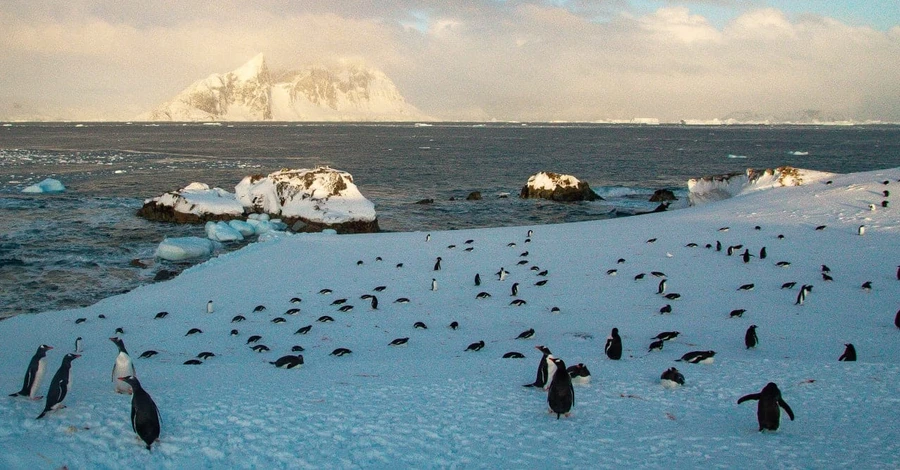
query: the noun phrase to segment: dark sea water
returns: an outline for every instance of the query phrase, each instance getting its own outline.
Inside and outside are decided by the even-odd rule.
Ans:
[[[269,173],[282,168],[311,168],[320,164],[350,172],[363,194],[374,202],[383,231],[423,231],[593,220],[651,210],[657,205],[646,201],[656,188],[669,188],[684,197],[688,178],[786,165],[816,170],[845,173],[900,166],[900,126],[818,127],[721,126],[711,127],[577,125],[569,124],[437,124],[432,126],[357,124],[282,123],[218,125],[190,124],[61,123],[49,124],[28,123],[0,126],[0,317],[83,306],[151,281],[160,269],[179,271],[187,266],[153,261],[154,250],[163,237],[204,236],[202,227],[149,222],[133,216],[144,200],[198,181],[231,191],[244,175]],[[541,170],[571,174],[590,184],[606,201],[564,204],[516,198],[529,176]],[[68,191],[57,195],[22,194],[22,188],[50,177],[63,181]],[[471,191],[481,191],[482,201],[463,201]],[[428,206],[414,203],[426,198],[436,201]]]

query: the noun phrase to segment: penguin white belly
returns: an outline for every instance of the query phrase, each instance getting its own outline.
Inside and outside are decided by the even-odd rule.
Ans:
[[[661,379],[660,382],[663,387],[666,388],[672,389],[680,387],[680,386],[681,385],[674,381],[667,379]]]
[[[115,384],[115,390],[119,393],[132,393],[131,385],[117,379],[120,377],[131,376],[135,375],[133,364],[129,355],[120,352],[116,358],[112,375],[112,379]]]
[[[547,375],[547,381],[543,389],[546,391],[550,388],[552,381],[553,376],[557,369],[556,365],[552,360],[548,359],[547,362],[548,366]]]
[[[586,385],[590,383],[591,376],[577,376],[572,378],[571,379],[572,384],[577,385]]]
[[[710,364],[714,363],[714,358],[712,357],[711,357],[695,362],[698,364]]]
[[[46,356],[38,361],[38,365],[33,382],[29,391],[29,398],[34,399],[41,398],[36,394],[38,394],[43,377],[46,371]]]

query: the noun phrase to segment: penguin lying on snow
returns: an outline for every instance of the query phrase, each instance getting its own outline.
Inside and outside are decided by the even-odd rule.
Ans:
[[[779,407],[783,408],[788,415],[791,421],[795,420],[793,412],[789,406],[783,399],[780,391],[775,383],[770,382],[763,388],[761,392],[743,396],[736,402],[739,404],[749,400],[758,400],[757,416],[759,425],[759,431],[769,430],[774,431],[778,429],[780,422],[780,411]]]
[[[62,403],[66,396],[70,385],[70,377],[71,361],[82,356],[73,353],[65,354],[61,365],[51,381],[44,409],[36,419],[42,418],[49,411],[65,407]]]
[[[684,385],[685,381],[684,375],[674,367],[668,369],[661,374],[660,381],[661,385],[667,388],[674,388],[679,386]]]
[[[158,439],[161,429],[161,422],[158,409],[151,396],[144,390],[136,377],[132,376],[120,377],[118,380],[128,384],[133,391],[131,407],[131,421],[133,429],[145,443],[148,450],[151,450],[152,443]]]
[[[582,363],[577,364],[567,368],[566,371],[568,373],[573,384],[579,384],[583,385],[589,383],[591,379],[591,375],[589,369]]]
[[[694,364],[711,364],[714,360],[715,351],[708,350],[706,351],[692,351],[685,354],[679,359],[675,361],[684,362],[688,362]]]
[[[46,352],[54,348],[48,345],[40,345],[30,361],[24,377],[22,389],[18,392],[10,394],[10,396],[27,396],[34,400],[42,399],[42,396],[37,396],[43,376],[46,370]]]

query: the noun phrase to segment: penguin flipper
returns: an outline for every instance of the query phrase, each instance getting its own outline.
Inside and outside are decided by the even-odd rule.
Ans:
[[[752,393],[754,394],[750,394],[740,397],[736,404],[740,404],[746,401],[753,400],[758,400],[762,397],[760,393]]]
[[[791,421],[795,420],[794,419],[794,414],[792,410],[788,404],[781,398],[779,398],[778,401],[779,406],[781,406],[788,415]]]

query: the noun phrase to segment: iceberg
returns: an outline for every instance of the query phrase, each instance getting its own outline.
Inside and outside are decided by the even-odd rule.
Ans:
[[[58,193],[63,192],[67,189],[59,180],[48,178],[38,183],[27,187],[22,190],[23,193],[33,193],[37,194],[42,193]]]
[[[199,258],[208,256],[216,249],[217,245],[212,240],[196,237],[180,237],[176,238],[166,238],[158,246],[155,254],[157,258],[174,261]]]

